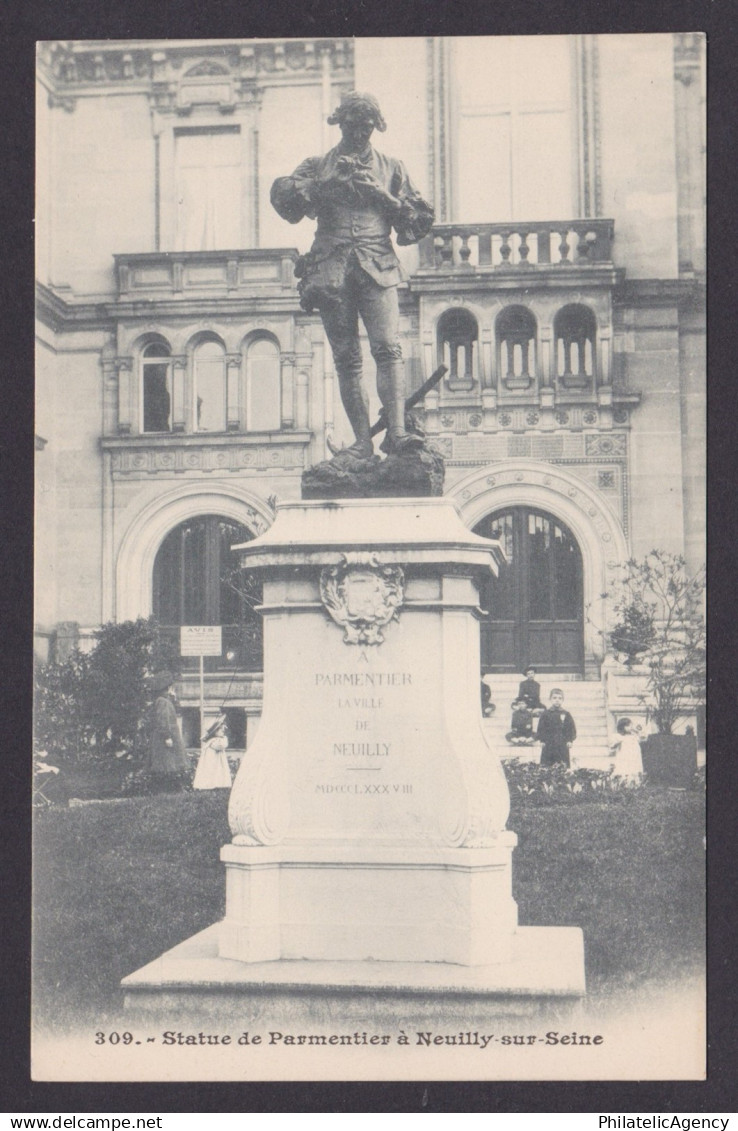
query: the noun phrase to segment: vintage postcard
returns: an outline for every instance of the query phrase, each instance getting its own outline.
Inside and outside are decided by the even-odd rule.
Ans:
[[[505,1080],[702,1080],[705,1076],[705,396],[704,35],[669,33],[522,36],[41,41],[37,53],[37,356],[35,629],[33,1079],[39,1081]]]

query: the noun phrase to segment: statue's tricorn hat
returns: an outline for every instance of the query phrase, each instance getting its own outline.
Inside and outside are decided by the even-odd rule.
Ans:
[[[340,105],[327,119],[328,124],[339,124],[347,111],[360,104],[368,106],[371,110],[373,115],[375,128],[380,132],[385,132],[387,127],[376,98],[367,92],[350,91],[342,94]]]

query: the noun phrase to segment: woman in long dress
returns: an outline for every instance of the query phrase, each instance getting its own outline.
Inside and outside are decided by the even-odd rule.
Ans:
[[[177,792],[185,789],[190,763],[183,743],[176,711],[176,700],[173,693],[174,675],[168,671],[159,671],[149,681],[150,690],[157,696],[152,707],[150,741],[146,768],[150,777],[153,790],[157,792]]]
[[[225,715],[220,714],[203,737],[201,753],[193,781],[193,789],[205,790],[203,789],[231,788],[232,780],[226,753],[228,746]]]
[[[639,782],[643,775],[643,766],[639,735],[630,718],[623,718],[618,721],[616,729],[621,738],[612,745],[612,752],[616,756],[615,767],[615,775],[625,780],[634,783]]]

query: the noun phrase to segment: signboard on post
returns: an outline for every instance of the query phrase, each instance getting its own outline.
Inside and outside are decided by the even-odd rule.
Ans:
[[[221,625],[211,626],[189,626],[181,626],[180,651],[181,656],[193,656],[220,655],[222,651],[222,629]]]
[[[200,736],[204,734],[204,673],[203,656],[222,655],[222,626],[194,626],[190,625],[180,627],[180,656],[199,656],[200,710]]]

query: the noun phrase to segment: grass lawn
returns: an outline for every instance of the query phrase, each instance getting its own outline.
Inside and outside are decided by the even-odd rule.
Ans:
[[[53,808],[39,812],[35,823],[34,1012],[37,1026],[62,1029],[114,1020],[123,1004],[118,987],[121,978],[224,915],[224,878],[218,850],[230,839],[226,816],[226,793],[216,791],[88,803],[67,809]],[[522,925],[578,925],[584,929],[588,986],[592,994],[607,998],[630,992],[645,980],[679,981],[701,970],[704,963],[704,794],[644,788],[621,802],[539,806],[515,804],[508,824],[520,837],[513,859],[514,892]]]

